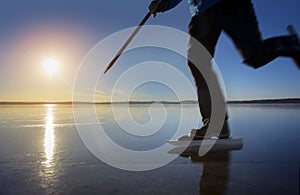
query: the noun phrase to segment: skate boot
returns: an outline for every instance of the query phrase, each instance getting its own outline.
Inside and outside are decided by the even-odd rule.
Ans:
[[[293,26],[288,24],[287,29],[291,37],[294,41],[294,51],[293,51],[291,56],[298,68],[300,69],[300,43],[299,38]]]
[[[204,119],[203,126],[199,129],[194,129],[190,130],[189,137],[193,138],[195,140],[200,140],[204,139],[207,132],[207,130],[209,125],[209,121],[207,118],[205,121]],[[229,125],[227,120],[226,119],[223,125],[222,129],[219,135],[214,133],[208,134],[207,136],[208,138],[221,139],[225,139],[229,137],[230,133]]]
[[[245,63],[255,68],[258,68],[265,65],[266,64],[278,57],[288,57],[292,58],[292,59],[298,68],[300,69],[300,42],[297,34],[292,25],[288,25],[287,28],[288,33],[289,31],[289,35],[283,36],[272,37],[264,40],[263,43],[263,52],[262,50],[263,55],[260,54],[255,57],[250,57],[245,59],[244,62]]]

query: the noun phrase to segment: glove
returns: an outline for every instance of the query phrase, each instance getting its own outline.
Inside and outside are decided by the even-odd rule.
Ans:
[[[157,13],[166,11],[169,5],[169,1],[167,0],[153,0],[148,7],[149,11],[153,16],[154,17],[155,17]]]

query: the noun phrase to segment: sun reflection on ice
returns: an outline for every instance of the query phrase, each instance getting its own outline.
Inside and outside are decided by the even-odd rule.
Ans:
[[[53,111],[53,105],[47,105],[47,114],[45,118],[46,122],[45,125],[44,144],[44,150],[46,161],[42,162],[47,166],[51,166],[51,163],[53,159],[54,150],[55,144],[54,125],[53,120],[54,122]]]

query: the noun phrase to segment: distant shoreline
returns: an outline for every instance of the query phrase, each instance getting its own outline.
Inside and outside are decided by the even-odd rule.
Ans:
[[[283,99],[269,99],[255,100],[251,100],[235,101],[227,101],[228,104],[296,104],[300,103],[300,98],[287,98]]]
[[[19,101],[4,101],[0,102],[0,105],[29,105],[48,104],[60,104],[64,105],[76,104],[80,105],[81,104],[97,104],[101,105],[120,104],[131,104],[135,105],[142,104],[151,104],[155,103],[166,104],[198,104],[198,102],[194,100],[188,100],[184,101],[177,102],[173,101],[141,101],[121,102],[74,102],[70,101],[52,102],[43,101],[37,102],[29,102],[23,101],[25,102]],[[296,104],[300,103],[300,98],[285,98],[283,99],[271,99],[251,100],[233,100],[227,101],[227,104]]]

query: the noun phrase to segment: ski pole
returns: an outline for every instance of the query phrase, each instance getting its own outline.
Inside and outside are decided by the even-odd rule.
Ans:
[[[143,19],[138,25],[134,31],[128,39],[120,49],[115,56],[110,62],[105,69],[104,74],[110,69],[120,56],[124,51],[129,44],[142,27],[146,22],[152,14],[150,11],[149,11]],[[154,9],[155,11],[163,0],[159,0],[156,4],[156,5]],[[156,12],[153,16],[154,17],[156,16]]]
[[[139,24],[131,35],[128,39],[120,49],[115,56],[110,62],[106,68],[104,72],[105,73],[110,69],[120,56],[132,40],[138,32],[149,18],[151,15],[151,14],[149,11],[147,14]]]

